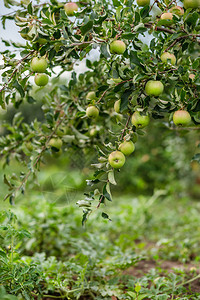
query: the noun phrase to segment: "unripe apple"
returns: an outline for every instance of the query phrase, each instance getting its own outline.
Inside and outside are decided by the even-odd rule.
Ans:
[[[149,124],[150,119],[148,115],[141,115],[137,110],[132,116],[131,121],[133,125],[137,128],[141,128],[141,129],[145,127]]]
[[[70,2],[68,4],[67,2],[64,6],[64,9],[67,15],[70,16],[74,16],[74,12],[77,11],[78,11],[78,5],[76,3]]]
[[[61,139],[59,138],[51,138],[49,142],[49,146],[50,146],[57,149],[61,149],[63,143]]]
[[[38,74],[36,74],[34,80],[36,85],[40,86],[44,86],[47,85],[47,84],[49,80],[48,75],[40,73]]]
[[[31,67],[32,71],[39,73],[44,73],[46,71],[47,67],[47,60],[45,58],[41,57],[42,58],[34,57],[31,62]]]
[[[163,52],[165,53],[162,53],[161,57],[160,57],[163,62],[168,63],[170,61],[171,64],[174,65],[176,64],[176,58],[174,54],[167,52]]]
[[[160,18],[162,20],[172,20],[173,18],[173,14],[168,12],[167,13],[163,13]]]
[[[126,46],[124,42],[120,40],[117,40],[113,41],[110,45],[110,52],[114,54],[123,54],[125,52],[126,48]]]
[[[97,107],[93,106],[88,106],[86,110],[86,113],[87,117],[92,118],[97,118],[99,114],[99,111]]]
[[[114,109],[116,113],[120,113],[120,110],[121,100],[117,100],[114,104]]]
[[[111,153],[110,154],[108,158],[109,163],[111,166],[111,167],[119,169],[120,168],[124,165],[125,161],[125,157],[123,153],[119,151],[114,151]]]
[[[150,4],[150,0],[137,0],[138,7],[139,6],[144,7],[145,5],[149,5]]]
[[[28,151],[32,152],[33,148],[33,146],[31,142],[30,141],[26,143],[25,144],[25,145],[28,150]]]
[[[180,110],[176,111],[173,115],[173,121],[175,125],[180,126],[187,126],[191,121],[191,117],[189,113],[187,111],[183,110]]]
[[[164,87],[161,81],[157,81],[151,80],[147,82],[145,87],[145,91],[147,95],[152,96],[158,96],[163,93]]]
[[[184,14],[184,9],[182,7],[178,6],[174,6],[170,8],[170,12],[173,14],[178,15],[176,16],[180,16]]]
[[[89,92],[88,93],[86,96],[86,100],[94,100],[96,96],[96,93],[93,91]]]
[[[92,128],[89,132],[90,136],[93,137],[97,135],[98,131],[96,128]]]
[[[193,80],[194,80],[195,76],[195,74],[190,73],[189,76],[190,79]]]
[[[124,141],[124,142],[120,144],[118,149],[125,155],[130,155],[133,151],[134,153],[135,147],[135,146],[133,142],[131,141]]]
[[[184,0],[184,7],[185,9],[192,8],[196,8],[200,7],[200,0]]]

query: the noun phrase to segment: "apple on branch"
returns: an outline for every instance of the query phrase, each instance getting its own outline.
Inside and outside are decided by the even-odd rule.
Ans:
[[[157,81],[151,80],[147,82],[145,87],[145,91],[147,95],[152,96],[158,96],[163,93],[164,87],[161,81]]]
[[[183,7],[179,6],[174,6],[172,7],[171,7],[169,11],[173,14],[174,14],[178,16],[182,16],[184,13],[184,11]]]
[[[149,124],[150,119],[148,115],[141,115],[140,112],[136,111],[132,116],[131,120],[132,126],[133,124],[136,128],[140,128],[141,129],[145,127]]]
[[[112,42],[111,41],[110,48],[110,52],[113,54],[123,54],[125,52],[126,48],[126,46],[124,42],[120,40],[116,40]]]
[[[36,74],[34,80],[36,85],[40,86],[44,86],[48,84],[49,79],[47,74],[46,74],[38,73],[40,74]]]
[[[78,5],[76,3],[70,2],[68,3],[67,3],[64,5],[64,9],[68,17],[69,16],[74,16],[74,12],[78,11]]]
[[[86,112],[87,117],[92,118],[97,118],[99,115],[99,109],[96,107],[92,105],[87,107]]]
[[[31,62],[31,68],[33,72],[40,73],[44,73],[46,71],[47,67],[48,63],[47,65],[47,61],[46,58],[42,57],[41,58],[35,57],[34,57]]]
[[[59,150],[61,149],[63,143],[61,139],[59,138],[51,138],[48,144],[50,144],[48,145]]]
[[[115,112],[119,114],[120,112],[120,110],[121,100],[117,100],[114,104],[114,108]]]
[[[190,112],[188,112],[184,110],[180,110],[176,111],[173,115],[173,121],[175,125],[180,126],[185,126],[189,125],[189,124],[191,121],[191,117],[189,113]]]
[[[111,153],[110,154],[108,158],[109,163],[111,166],[111,167],[119,169],[120,168],[124,165],[125,161],[125,157],[123,153],[120,151],[116,151],[118,150],[114,151]]]
[[[174,65],[176,64],[176,58],[174,54],[168,52],[164,52],[163,54],[162,52],[161,58],[160,56],[162,62],[166,63],[170,62],[173,66]]]
[[[124,142],[120,144],[118,149],[123,153],[123,154],[128,156],[129,155],[133,152],[134,152],[135,148],[135,146],[133,142],[131,141],[124,141]]]
[[[87,93],[89,94],[86,95],[86,100],[94,100],[96,98],[96,94],[95,91],[91,91]]]
[[[138,6],[143,7],[147,5],[150,5],[150,0],[137,0],[137,2]]]

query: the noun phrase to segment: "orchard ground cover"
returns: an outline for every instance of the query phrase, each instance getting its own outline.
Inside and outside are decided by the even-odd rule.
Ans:
[[[199,252],[200,242],[199,238],[200,230],[199,218],[200,204],[197,200],[191,200],[186,194],[172,195],[163,190],[156,190],[152,196],[134,196],[133,194],[115,195],[114,202],[106,207],[106,212],[112,217],[112,221],[103,220],[99,213],[90,216],[86,226],[81,226],[81,213],[76,207],[75,203],[82,196],[77,188],[66,191],[66,187],[74,176],[78,182],[76,171],[72,171],[71,178],[64,182],[58,167],[52,166],[47,170],[40,173],[40,180],[43,190],[34,188],[27,198],[21,198],[14,208],[6,205],[1,211],[1,247],[0,258],[1,285],[6,289],[8,294],[1,288],[1,299],[15,299],[10,296],[15,295],[17,299],[161,299],[200,299],[200,291],[199,264],[200,256]],[[66,199],[67,193],[71,202]],[[79,177],[79,182],[83,181]]]

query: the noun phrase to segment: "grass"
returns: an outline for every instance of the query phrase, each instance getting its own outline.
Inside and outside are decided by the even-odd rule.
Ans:
[[[200,243],[200,224],[199,219],[200,203],[182,195],[171,195],[163,190],[154,192],[153,197],[128,195],[116,195],[112,203],[108,203],[104,210],[111,217],[112,221],[101,219],[101,209],[91,215],[85,227],[81,225],[82,212],[75,204],[83,195],[75,188],[69,188],[72,182],[81,185],[76,176],[64,177],[59,174],[50,175],[42,171],[40,178],[42,189],[34,189],[19,200],[13,208],[7,204],[2,208],[0,218],[1,222],[0,233],[1,244],[0,251],[0,275],[1,279],[0,299],[11,299],[15,296],[19,299],[124,299],[161,299],[200,299],[199,277]]]

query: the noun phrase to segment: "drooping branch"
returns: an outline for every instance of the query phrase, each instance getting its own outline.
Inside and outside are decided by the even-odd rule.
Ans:
[[[1,93],[6,87],[7,87],[9,83],[12,79],[17,71],[18,71],[19,67],[23,61],[29,57],[29,56],[35,52],[35,50],[30,51],[25,57],[24,57],[17,62],[17,65],[13,72],[8,80],[8,82],[6,82],[0,90]]]

